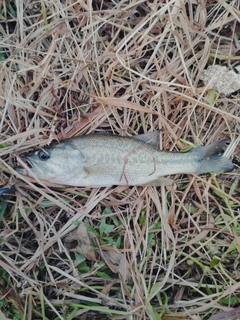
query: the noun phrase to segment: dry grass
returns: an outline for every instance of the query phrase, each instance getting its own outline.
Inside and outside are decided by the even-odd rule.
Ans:
[[[240,96],[238,92],[227,96],[210,89],[201,82],[201,72],[209,65],[215,64],[234,67],[240,60],[240,43],[239,1],[184,1],[180,0],[162,1],[128,1],[40,0],[0,1],[0,57],[1,61],[0,106],[0,182],[2,186],[16,186],[16,196],[0,199],[0,235],[1,239],[0,268],[1,311],[10,319],[221,319],[237,319],[240,305],[239,261],[240,243],[240,196],[239,173]],[[165,150],[183,150],[193,143],[206,144],[225,137],[232,143],[226,153],[234,160],[235,168],[232,172],[216,175],[192,176],[175,175],[175,187],[149,188],[58,188],[23,177],[13,170],[20,153],[65,138],[98,131],[127,135],[153,131],[160,128],[160,147]],[[73,229],[77,240],[73,241]]]

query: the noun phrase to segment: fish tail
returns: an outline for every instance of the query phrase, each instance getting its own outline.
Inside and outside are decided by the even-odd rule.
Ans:
[[[226,142],[226,138],[222,140],[218,141],[206,146],[197,148],[192,150],[191,152],[198,154],[200,156],[198,169],[196,173],[201,174],[199,173],[217,172],[229,170],[233,168],[233,166],[232,162],[229,158],[222,156],[219,155],[219,154],[223,148]]]

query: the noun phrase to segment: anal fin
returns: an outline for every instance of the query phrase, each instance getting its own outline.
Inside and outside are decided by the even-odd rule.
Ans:
[[[169,178],[160,177],[156,179],[148,182],[144,184],[141,184],[141,186],[157,186],[155,187],[164,186],[168,186],[173,184],[174,180],[173,180]]]

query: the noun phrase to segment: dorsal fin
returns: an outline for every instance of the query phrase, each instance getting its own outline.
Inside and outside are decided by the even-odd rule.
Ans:
[[[156,148],[158,148],[158,139],[160,130],[156,130],[156,131],[145,133],[147,134],[141,134],[136,136],[132,136],[132,138],[139,140],[143,142],[151,145],[155,147]]]
[[[154,130],[156,131],[145,133],[147,134],[141,134],[134,136],[129,136],[124,138],[132,138],[140,141],[151,145],[156,148],[158,148],[158,139],[160,131],[161,130]],[[112,136],[119,137],[119,136],[114,134],[102,132],[96,132],[98,133],[93,133],[97,135]]]

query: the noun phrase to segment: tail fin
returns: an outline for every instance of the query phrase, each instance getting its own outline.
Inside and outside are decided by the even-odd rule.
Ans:
[[[193,153],[197,153],[200,158],[199,167],[196,173],[201,174],[199,173],[217,172],[229,170],[233,168],[233,166],[232,161],[228,158],[221,156],[219,156],[219,154],[226,142],[226,138],[222,140],[218,141],[211,144],[203,147],[199,147],[190,151]]]

